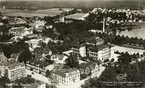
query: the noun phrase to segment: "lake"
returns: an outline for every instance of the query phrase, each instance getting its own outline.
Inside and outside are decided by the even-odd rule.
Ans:
[[[144,26],[139,27],[141,28],[130,30],[132,31],[125,30],[127,31],[123,31],[121,32],[116,34],[119,35],[117,34],[122,35],[132,37],[142,38],[145,39],[145,23]]]

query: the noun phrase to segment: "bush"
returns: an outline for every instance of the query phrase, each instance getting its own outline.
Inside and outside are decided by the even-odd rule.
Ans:
[[[85,74],[83,74],[79,77],[81,77],[81,80],[86,78],[88,76]]]
[[[109,59],[105,59],[107,60],[104,60],[104,63],[109,62]]]
[[[112,58],[110,62],[114,62],[114,58]]]

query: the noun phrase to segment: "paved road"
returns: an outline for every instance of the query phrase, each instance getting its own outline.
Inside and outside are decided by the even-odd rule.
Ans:
[[[43,83],[51,84],[50,79],[46,77],[35,72],[28,70],[26,70],[26,74],[28,75],[32,75],[32,78],[34,78],[38,80],[45,82]],[[31,73],[33,72],[33,74]]]

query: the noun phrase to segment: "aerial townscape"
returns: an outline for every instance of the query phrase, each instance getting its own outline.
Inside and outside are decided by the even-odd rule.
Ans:
[[[118,0],[108,0],[104,1],[86,0],[85,1],[81,0],[66,1],[60,0],[49,1],[43,0],[35,1],[19,0],[21,1],[0,0],[0,88],[145,88],[145,20],[145,1],[141,0]]]

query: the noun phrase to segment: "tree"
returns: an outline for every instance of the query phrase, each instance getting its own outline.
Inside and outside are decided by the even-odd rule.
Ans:
[[[26,76],[28,77],[24,77],[20,79],[16,79],[15,82],[16,83],[29,84],[34,83],[36,81],[33,77],[32,79],[31,76]]]
[[[51,73],[48,69],[46,72],[46,77],[48,77],[52,74]]]
[[[72,54],[65,60],[66,64],[67,65],[72,68],[74,67],[78,68],[79,63],[78,59],[78,55],[74,54]]]
[[[20,62],[24,62],[26,65],[26,62],[32,59],[32,53],[28,50],[30,49],[26,49],[22,51],[19,56],[18,59]]]
[[[90,78],[89,80],[85,81],[85,84],[81,85],[81,88],[104,88],[103,81],[102,81],[96,77],[94,78]]]
[[[46,88],[57,88],[56,85],[48,85],[47,83]]]

